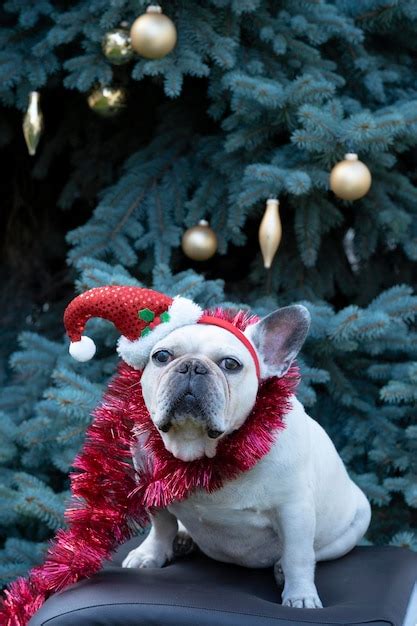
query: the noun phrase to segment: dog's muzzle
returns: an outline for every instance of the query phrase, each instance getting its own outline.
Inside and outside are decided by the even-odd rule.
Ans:
[[[201,423],[206,427],[208,436],[214,439],[220,437],[224,431],[220,428],[219,415],[224,414],[225,402],[225,392],[220,380],[220,375],[214,372],[215,365],[198,358],[184,357],[173,363],[164,381],[164,389],[161,399],[163,419],[157,427],[163,432],[168,432],[173,423],[180,423],[188,419]]]

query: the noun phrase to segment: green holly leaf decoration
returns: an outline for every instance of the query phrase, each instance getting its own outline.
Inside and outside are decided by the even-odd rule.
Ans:
[[[160,316],[161,321],[164,323],[169,322],[170,320],[170,314],[167,312],[163,312]]]
[[[153,321],[155,317],[155,315],[150,309],[146,308],[139,311],[138,314],[139,319],[149,323]]]
[[[141,337],[144,337],[148,335],[149,333],[150,335],[151,329],[148,327],[144,328],[141,332]]]

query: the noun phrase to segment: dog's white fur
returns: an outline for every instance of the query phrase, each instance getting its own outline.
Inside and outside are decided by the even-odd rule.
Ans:
[[[278,583],[283,574],[285,581],[281,602],[288,606],[314,608],[322,606],[313,580],[316,561],[338,558],[349,552],[365,534],[370,521],[370,506],[364,494],[349,477],[345,467],[328,435],[318,423],[306,414],[300,402],[293,396],[291,411],[285,416],[286,427],[278,436],[269,453],[250,470],[213,493],[195,492],[185,501],[176,503],[152,516],[152,528],[145,541],[128,555],[123,563],[124,567],[161,567],[173,556],[173,543],[180,523],[203,552],[214,559],[250,567],[274,566]],[[142,376],[143,395],[153,421],[158,427],[164,418],[164,401],[175,378],[176,365],[192,356],[206,365],[213,382],[210,392],[214,397],[207,400],[212,409],[208,418],[209,424],[200,422],[192,415],[177,415],[169,431],[161,434],[166,448],[183,461],[205,456],[214,457],[218,439],[208,438],[207,427],[213,427],[227,435],[243,423],[253,407],[258,387],[254,363],[247,349],[233,334],[221,328],[201,325],[191,325],[174,331],[155,346],[151,354],[163,349],[172,351],[173,361],[162,366],[150,359]],[[307,311],[302,307],[285,307],[245,331],[256,347],[264,375],[284,375],[301,346],[308,328]],[[228,372],[218,366],[224,357],[236,357],[243,366],[239,372]],[[139,444],[135,454],[137,463],[141,462],[142,449]]]

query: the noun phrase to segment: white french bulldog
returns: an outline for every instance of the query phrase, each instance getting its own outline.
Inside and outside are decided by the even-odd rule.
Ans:
[[[123,563],[124,567],[161,567],[173,557],[173,545],[180,526],[206,555],[217,560],[249,567],[273,567],[278,583],[285,581],[282,596],[283,605],[295,607],[322,608],[314,580],[316,561],[338,558],[350,551],[364,535],[370,522],[371,510],[366,496],[349,477],[345,467],[328,435],[318,423],[306,414],[300,402],[292,395],[292,407],[285,417],[286,427],[278,435],[270,451],[252,468],[213,493],[196,491],[187,500],[173,504],[152,516],[152,527],[145,541],[128,555]],[[143,397],[154,424],[159,428],[165,447],[177,458],[190,461],[204,456],[214,457],[218,441],[242,425],[255,404],[258,384],[254,361],[244,344],[227,330],[214,326],[195,324],[176,329],[155,345],[142,376]],[[279,309],[246,329],[245,334],[256,348],[260,361],[262,378],[284,375],[302,346],[308,331],[310,319],[307,309],[298,305]]]

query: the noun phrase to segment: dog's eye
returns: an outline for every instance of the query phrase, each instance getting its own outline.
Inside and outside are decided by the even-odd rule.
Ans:
[[[230,371],[235,370],[235,371],[241,369],[242,367],[241,363],[236,359],[231,357],[228,357],[223,359],[220,363],[220,367],[223,369]]]
[[[167,350],[160,350],[156,352],[152,355],[152,357],[153,361],[157,364],[165,364],[169,362],[172,358],[173,357],[172,353]]]

